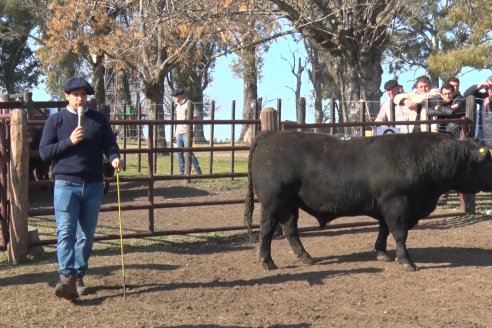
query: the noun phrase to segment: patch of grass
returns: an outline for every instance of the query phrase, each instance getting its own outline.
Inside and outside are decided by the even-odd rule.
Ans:
[[[200,152],[195,154],[200,165],[200,167],[203,173],[210,173],[210,167],[213,174],[220,173],[228,173],[232,172],[232,167],[236,173],[243,173],[247,172],[247,157],[242,154],[235,154],[233,164],[231,160],[232,156],[230,152],[226,153],[221,152],[220,155],[214,151],[213,159],[211,160],[210,153]],[[148,171],[148,155],[142,154],[139,158],[138,154],[126,154],[126,166],[124,172],[125,175],[133,176],[146,175]],[[162,175],[166,175],[171,174],[171,165],[173,169],[172,174],[177,174],[179,171],[178,161],[175,154],[171,161],[171,155],[158,155],[155,159],[155,165],[157,174]]]

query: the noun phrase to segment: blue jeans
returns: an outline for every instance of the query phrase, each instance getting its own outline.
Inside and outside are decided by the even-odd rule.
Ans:
[[[103,197],[104,182],[82,183],[77,183],[61,180],[56,180],[54,191],[54,203],[57,232],[57,256],[60,268],[59,273],[65,275],[75,275],[84,276],[88,268],[88,261],[92,251],[95,231],[98,219],[99,212]]]
[[[185,164],[184,153],[182,152],[177,152],[178,163],[179,165],[180,175],[184,175]],[[202,174],[199,164],[197,159],[193,153],[191,153],[191,162],[195,171],[196,174]],[[176,139],[176,146],[180,148],[185,146],[186,137],[186,133],[182,133],[184,134],[179,134]]]

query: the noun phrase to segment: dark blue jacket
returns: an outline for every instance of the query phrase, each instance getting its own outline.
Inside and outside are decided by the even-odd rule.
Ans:
[[[66,109],[60,110],[60,112],[49,117],[45,124],[40,143],[39,150],[41,158],[46,161],[52,161],[52,170],[55,180],[66,180],[76,182],[91,182],[102,181],[103,177],[103,152],[110,162],[119,156],[119,148],[109,123],[104,114],[93,110],[86,110],[81,122],[84,129],[85,137],[78,145],[73,145],[70,139],[70,135],[77,126],[78,122],[78,118],[76,114],[70,112]]]

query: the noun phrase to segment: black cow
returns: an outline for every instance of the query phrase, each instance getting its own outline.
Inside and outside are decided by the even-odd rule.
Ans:
[[[29,149],[29,181],[37,181],[48,180],[50,179],[49,172],[50,167],[50,163],[42,160],[39,154],[39,145],[41,137],[42,131],[42,127],[29,127],[28,131]]]
[[[417,269],[409,254],[405,244],[409,230],[413,228],[421,218],[429,215],[435,208],[440,195],[450,190],[470,194],[482,191],[492,191],[492,158],[488,150],[469,140],[465,141],[453,140],[450,136],[436,133],[393,134],[343,141],[327,135],[292,132],[264,132],[254,140],[249,154],[248,183],[245,211],[245,222],[250,232],[254,207],[253,187],[261,204],[260,241],[260,259],[264,269],[277,269],[271,257],[271,245],[272,237],[279,223],[295,254],[305,263],[313,263],[311,256],[306,252],[299,238],[297,226],[299,208],[314,216],[322,226],[338,217],[366,215],[379,220],[379,232],[375,245],[378,260],[390,260],[387,254],[387,238],[390,231],[396,242],[396,258],[406,271],[413,271]]]

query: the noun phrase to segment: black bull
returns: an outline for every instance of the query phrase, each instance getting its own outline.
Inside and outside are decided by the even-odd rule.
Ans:
[[[406,270],[412,271],[417,269],[408,252],[406,245],[408,231],[414,227],[420,219],[430,214],[435,208],[440,195],[450,190],[471,194],[483,191],[492,191],[492,159],[488,149],[482,147],[471,140],[459,141],[439,133],[421,133],[388,135],[344,141],[326,135],[291,132],[264,132],[254,140],[250,150],[248,168],[248,190],[245,209],[245,222],[250,232],[254,207],[253,187],[261,206],[260,233],[260,260],[265,269],[277,268],[271,257],[271,240],[279,223],[297,258],[308,264],[314,263],[311,257],[305,250],[299,238],[297,228],[299,208],[315,217],[321,227],[337,217],[364,215],[372,217],[379,221],[379,231],[375,246],[377,260],[390,260],[387,254],[387,238],[390,232],[396,241],[396,257]]]

